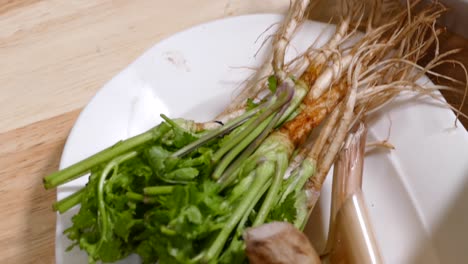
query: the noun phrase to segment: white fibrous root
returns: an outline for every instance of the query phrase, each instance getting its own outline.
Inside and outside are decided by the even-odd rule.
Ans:
[[[279,77],[280,82],[285,80],[288,76],[284,70],[284,59],[287,47],[291,39],[303,22],[309,7],[313,7],[319,0],[296,0],[291,6],[287,16],[280,26],[273,38],[273,48],[271,53],[267,55],[267,57],[263,63],[256,72],[250,79],[242,90],[230,103],[223,111],[222,113],[217,116],[215,120],[228,119],[231,112],[238,111],[245,108],[246,103],[248,98],[255,98],[262,90],[266,89],[266,80],[270,75],[275,74]]]
[[[341,56],[333,56],[337,59],[323,70],[318,76],[310,89],[308,96],[304,101],[313,105],[326,95],[331,99],[327,102],[333,106],[326,119],[307,158],[317,164],[317,170],[306,185],[309,195],[309,205],[312,210],[317,200],[324,180],[342,147],[347,134],[356,121],[372,114],[403,93],[412,93],[419,96],[429,96],[457,112],[457,116],[467,116],[446,103],[435,91],[440,89],[454,90],[450,87],[421,85],[418,81],[424,74],[433,75],[458,84],[462,82],[433,72],[434,66],[446,63],[453,63],[465,70],[464,66],[453,60],[448,60],[447,56],[454,54],[457,50],[441,53],[437,52],[437,44],[435,58],[425,66],[419,66],[418,62],[436,42],[441,31],[434,28],[434,22],[446,9],[439,3],[433,3],[423,6],[418,5],[420,1],[415,1],[409,6],[399,10],[393,9],[391,19],[381,15],[379,19],[374,15],[368,17],[365,27],[366,31],[361,39],[355,43],[340,51]],[[386,141],[370,143],[370,146],[394,149],[393,145]],[[340,90],[341,96],[337,99],[331,95]],[[462,80],[465,85],[467,80]],[[386,6],[381,4],[375,6]]]

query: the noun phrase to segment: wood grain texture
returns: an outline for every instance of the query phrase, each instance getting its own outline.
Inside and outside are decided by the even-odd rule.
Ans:
[[[5,133],[0,134],[0,194],[0,211],[3,215],[0,219],[0,255],[3,263],[54,263],[55,214],[51,209],[51,205],[56,198],[56,190],[46,191],[42,185],[42,177],[58,169],[59,162],[65,140],[80,111],[73,111],[50,119],[42,121]]]
[[[289,4],[289,0],[254,0],[250,1],[236,0],[176,0],[172,1],[160,0],[148,0],[128,1],[122,0],[34,1],[20,0],[8,1],[0,0],[0,133],[73,110],[84,106],[99,88],[151,46],[167,36],[197,24],[228,16],[262,12],[284,12]]]

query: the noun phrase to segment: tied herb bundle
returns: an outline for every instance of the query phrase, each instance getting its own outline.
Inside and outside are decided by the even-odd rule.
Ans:
[[[423,68],[416,63],[437,40],[440,31],[434,28],[435,20],[446,10],[438,3],[421,6],[418,0],[402,7],[398,1],[342,1],[339,21],[334,35],[320,48],[313,46],[289,63],[284,62],[285,49],[304,18],[304,14],[312,9],[317,1],[296,0],[273,39],[271,55],[244,89],[213,122],[197,123],[188,120],[163,117],[165,121],[146,132],[118,143],[84,160],[44,178],[45,188],[53,188],[84,175],[90,174],[88,183],[83,189],[54,204],[54,209],[62,213],[79,204],[81,209],[72,219],[73,225],[64,232],[79,248],[87,252],[90,264],[97,261],[114,262],[136,252],[147,263],[246,263],[243,236],[245,229],[276,221],[291,222],[297,229],[303,229],[310,213],[318,199],[323,182],[353,125],[403,92],[413,92],[439,99],[432,91],[449,87],[422,87],[416,81],[435,67],[446,62],[455,63],[444,58],[455,52],[439,53]],[[363,31],[358,41],[354,38],[358,29]]]

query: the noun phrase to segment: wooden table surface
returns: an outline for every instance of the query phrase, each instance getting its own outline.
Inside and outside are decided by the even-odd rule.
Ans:
[[[50,208],[55,199],[56,191],[45,191],[42,186],[42,177],[58,168],[59,159],[67,136],[80,111],[100,87],[147,49],[163,38],[194,25],[222,17],[252,13],[282,13],[288,8],[289,0],[222,1],[218,0],[179,0],[175,1],[155,0],[139,1],[109,0],[93,1],[89,0],[71,1],[31,0],[0,0],[0,215],[0,258],[2,263],[54,263],[55,214]],[[447,34],[440,43],[447,47],[467,47],[468,43],[465,39]],[[462,74],[445,65],[439,71],[456,75]],[[460,104],[460,97],[447,95],[448,100],[455,106]],[[468,55],[466,51],[456,57],[468,65]]]

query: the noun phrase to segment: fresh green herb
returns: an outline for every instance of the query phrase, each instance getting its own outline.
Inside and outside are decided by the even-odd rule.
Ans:
[[[277,78],[273,75],[271,75],[270,77],[269,75],[268,82],[268,87],[271,92],[274,93],[276,92],[278,84],[278,82]]]
[[[255,108],[260,104],[255,103],[253,99],[249,98],[248,97],[246,104],[248,110],[250,110]]]
[[[292,94],[284,89],[276,89],[276,79],[268,81],[275,92],[271,99],[246,113],[248,120],[241,118],[226,124],[223,128],[211,131],[191,131],[190,121],[179,119],[172,120],[163,115],[164,122],[151,130],[133,138],[121,142],[69,168],[46,177],[45,186],[52,187],[63,183],[90,171],[88,184],[80,191],[53,205],[56,210],[63,212],[80,203],[80,210],[72,219],[73,225],[64,232],[74,245],[87,252],[90,263],[116,261],[136,252],[144,263],[240,263],[246,262],[242,234],[245,228],[279,217],[292,220],[296,214],[290,211],[294,206],[286,208],[297,196],[295,192],[283,202],[278,198],[288,190],[282,177],[286,170],[291,150],[279,137],[269,136],[291,102]]]

